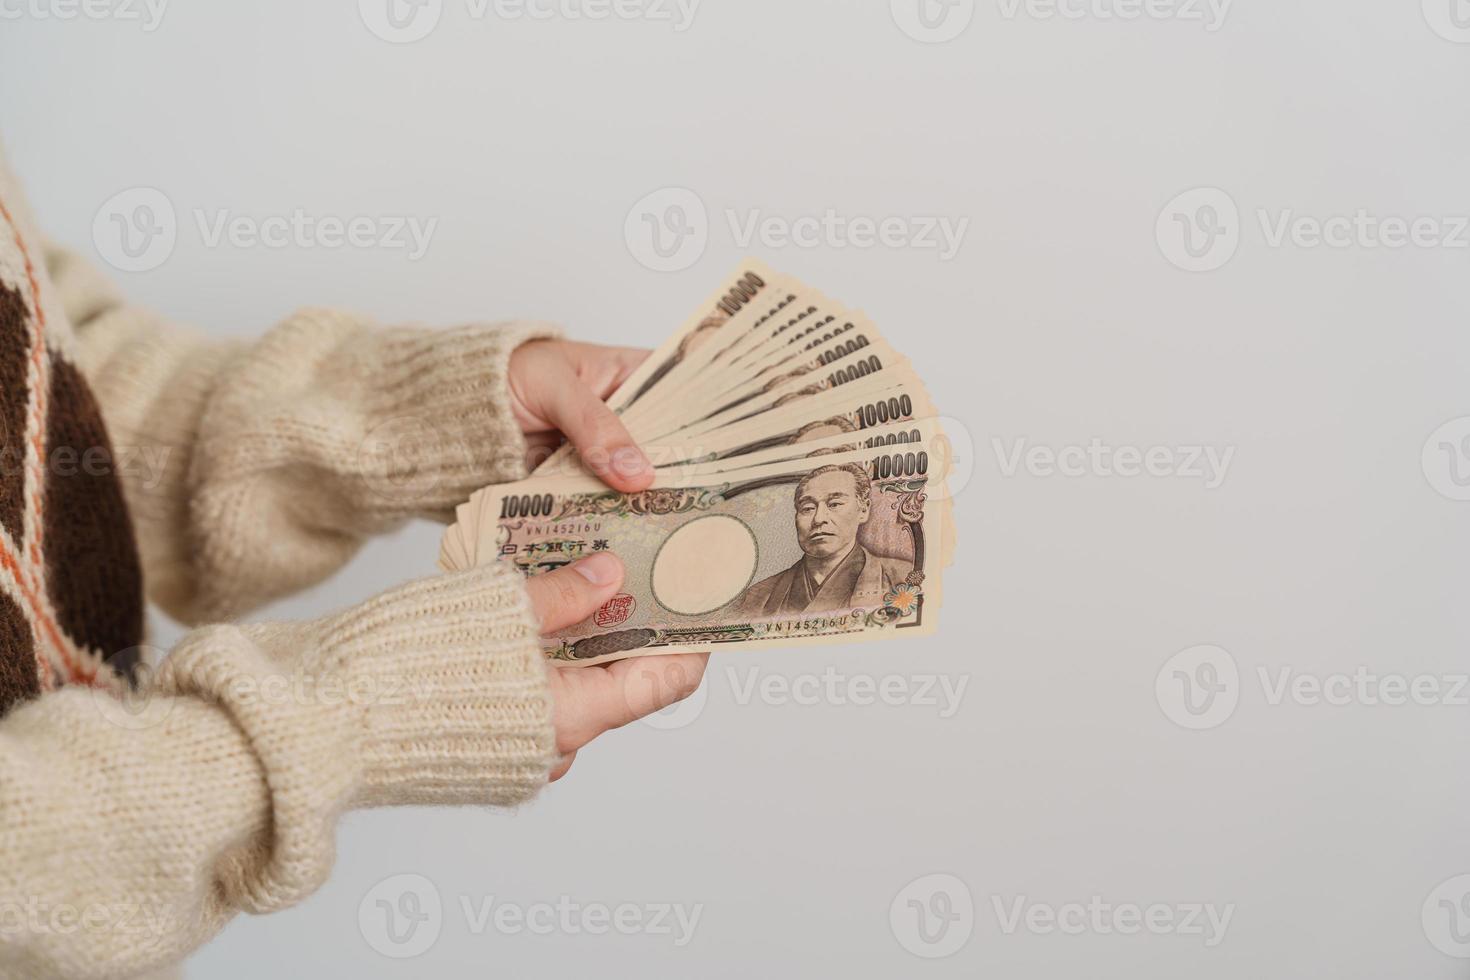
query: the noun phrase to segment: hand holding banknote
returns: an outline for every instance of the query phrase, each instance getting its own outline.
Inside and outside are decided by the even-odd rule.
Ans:
[[[563,437],[577,450],[589,470],[614,488],[632,493],[645,489],[653,480],[653,468],[618,417],[605,401],[649,355],[645,350],[552,340],[540,340],[520,345],[510,359],[508,383],[512,413],[527,441],[528,450],[538,462],[561,444]]]
[[[839,643],[923,636],[934,631],[942,599],[942,573],[952,558],[954,537],[948,479],[963,464],[905,351],[887,341],[870,319],[797,280],[747,259],[653,355],[587,353],[576,345],[541,348],[545,368],[526,371],[538,394],[523,396],[529,427],[554,424],[570,437],[526,481],[484,488],[462,506],[441,544],[440,565],[446,572],[503,561],[535,580],[607,551],[626,562],[626,582],[589,616],[555,630],[543,647],[549,658],[564,664],[593,665],[649,655]]]
[[[549,673],[559,760],[551,775],[552,782],[566,774],[579,750],[602,733],[617,729],[690,696],[701,682],[709,654],[692,653],[646,660],[623,660],[598,670],[554,669]],[[601,553],[526,582],[532,609],[545,633],[552,633],[584,621],[620,591],[626,575],[621,561],[609,553]]]
[[[544,458],[565,439],[577,450],[589,470],[615,489],[633,493],[647,488],[654,480],[653,468],[606,400],[649,356],[646,350],[542,339],[519,346],[510,359],[508,386],[512,412],[534,457]],[[691,695],[703,679],[708,653],[691,653],[652,661],[621,661],[601,670],[552,669],[549,673],[559,760],[551,774],[552,782],[566,774],[580,749],[600,735],[658,711]],[[547,635],[585,621],[621,591],[625,576],[623,563],[608,551],[526,582],[533,613]]]

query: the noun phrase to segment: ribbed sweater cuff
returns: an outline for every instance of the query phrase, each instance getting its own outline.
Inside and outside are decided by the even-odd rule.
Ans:
[[[357,462],[373,491],[368,506],[388,515],[447,518],[458,504],[486,485],[514,481],[525,477],[527,445],[512,415],[508,379],[509,359],[517,347],[531,340],[560,337],[558,329],[543,323],[518,322],[495,325],[473,325],[447,330],[388,330],[379,339],[379,365],[365,404],[368,435]]]
[[[356,801],[358,805],[438,804],[514,805],[530,799],[546,782],[554,757],[552,706],[536,623],[519,576],[501,565],[413,583],[338,617],[323,639],[326,648],[344,652],[363,689],[377,696],[364,715],[365,729],[361,749],[363,779]]]
[[[546,783],[554,757],[555,736],[547,670],[522,582],[512,570],[493,566],[403,586],[335,616],[312,622],[216,626],[194,631],[168,656],[159,675],[159,691],[219,705],[244,737],[270,795],[265,846],[230,873],[240,906],[263,913],[292,904],[319,887],[331,866],[337,817],[351,807],[411,804],[479,804],[509,806],[528,800]]]

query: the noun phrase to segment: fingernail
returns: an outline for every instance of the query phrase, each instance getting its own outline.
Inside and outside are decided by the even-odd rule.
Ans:
[[[622,573],[621,561],[610,553],[599,553],[583,559],[573,564],[572,568],[594,586],[604,586],[616,582]]]
[[[593,447],[582,453],[582,459],[594,473],[605,473],[609,465],[609,457],[607,452],[599,447]]]
[[[626,477],[638,476],[648,471],[651,467],[648,459],[644,453],[636,447],[629,446],[618,450],[612,455],[612,465],[615,471]]]

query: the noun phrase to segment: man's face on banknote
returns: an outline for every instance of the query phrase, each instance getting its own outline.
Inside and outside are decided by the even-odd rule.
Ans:
[[[803,552],[815,558],[827,558],[847,553],[855,543],[858,530],[868,519],[869,506],[859,497],[856,474],[844,469],[835,469],[810,476],[799,489],[795,517],[799,544]]]

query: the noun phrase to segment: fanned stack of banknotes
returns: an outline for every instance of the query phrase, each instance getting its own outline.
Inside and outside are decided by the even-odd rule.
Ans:
[[[593,664],[640,655],[861,641],[933,632],[941,599],[941,577],[954,549],[947,481],[954,453],[927,394],[908,361],[883,340],[869,319],[754,260],[742,263],[689,320],[610,397],[609,403],[657,468],[653,487],[636,495],[616,492],[591,475],[568,446],[556,452],[525,481],[485,488],[460,507],[441,544],[440,567],[450,572],[502,560],[533,576],[607,549],[619,555],[628,569],[623,589],[586,621],[545,639],[547,656],[564,663]]]

